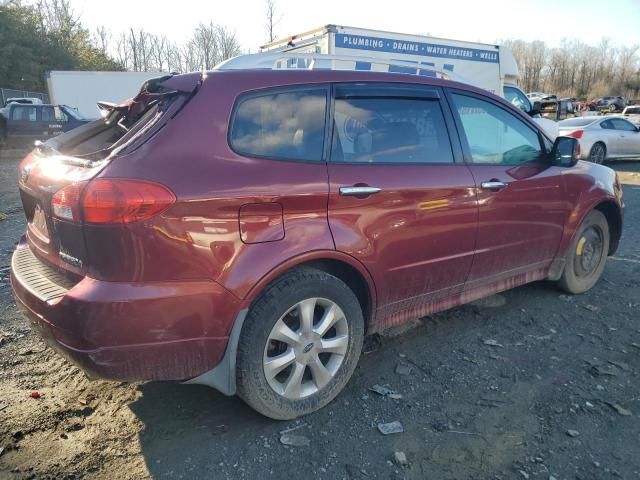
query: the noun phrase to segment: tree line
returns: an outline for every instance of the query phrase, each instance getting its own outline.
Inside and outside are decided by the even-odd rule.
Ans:
[[[23,5],[17,1],[11,1],[0,6],[0,87],[27,90],[44,91],[45,73],[50,70],[121,70],[122,66],[94,44],[91,33],[83,27],[71,9],[68,2],[63,0],[40,0],[30,5]]]
[[[228,27],[212,22],[200,23],[183,43],[172,41],[165,35],[133,28],[115,35],[103,26],[91,31],[84,27],[67,0],[39,0],[25,5],[19,0],[10,0],[0,7],[0,87],[45,91],[45,73],[50,70],[103,70],[184,72],[210,69],[223,60],[242,53],[241,45],[234,31]],[[543,41],[506,40],[501,43],[512,50],[520,70],[520,86],[526,91],[541,91],[563,96],[574,96],[590,99],[605,95],[624,95],[628,98],[640,98],[640,46],[615,46],[607,39],[603,39],[596,47],[577,40],[565,40],[557,47],[550,47]],[[276,0],[265,0],[265,35],[268,40],[275,39],[275,28],[281,19]]]
[[[578,97],[590,100],[605,95],[622,95],[630,99],[640,99],[640,45],[613,45],[609,39],[603,38],[597,46],[592,46],[577,40],[563,40],[559,47],[549,47],[542,41],[507,40],[501,43],[511,49],[514,54],[520,70],[520,86],[527,92],[538,91],[557,95],[561,97]]]
[[[171,41],[164,35],[159,35],[143,30],[132,29],[115,36],[104,26],[91,31],[83,26],[79,18],[70,5],[69,0],[39,0],[30,4],[24,4],[18,0],[12,0],[0,6],[0,87],[24,90],[45,91],[45,74],[51,70],[91,70],[184,72],[210,69],[223,60],[242,53],[239,41],[233,31],[227,27],[210,22],[200,24],[182,45]]]

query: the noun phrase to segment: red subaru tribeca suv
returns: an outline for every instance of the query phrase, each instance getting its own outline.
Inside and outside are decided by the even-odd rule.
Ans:
[[[351,71],[238,70],[169,76],[147,82],[135,98],[122,106],[103,104],[104,118],[38,145],[19,166],[19,186],[28,226],[12,258],[12,286],[18,303],[49,344],[92,376],[122,380],[176,380],[209,385],[228,395],[237,394],[256,410],[278,420],[311,413],[329,403],[344,388],[358,361],[364,335],[532,281],[551,278],[570,293],[581,293],[594,286],[619,242],[622,226],[622,189],[612,169],[578,160],[576,139],[559,137],[554,144],[527,115],[494,95],[467,85],[423,76]]]

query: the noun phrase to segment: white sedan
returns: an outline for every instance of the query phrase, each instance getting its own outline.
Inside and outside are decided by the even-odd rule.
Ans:
[[[581,150],[581,158],[596,163],[602,163],[607,160],[621,158],[640,158],[640,127],[636,126],[624,118],[617,116],[601,116],[597,117],[581,117],[564,120],[559,123],[559,135],[572,137],[578,139]]]

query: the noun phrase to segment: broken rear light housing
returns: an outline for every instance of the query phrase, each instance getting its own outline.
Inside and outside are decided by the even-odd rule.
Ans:
[[[166,187],[156,183],[136,180],[122,179],[98,179],[88,182],[80,182],[69,185],[60,190],[52,198],[52,209],[55,216],[62,219],[76,223],[97,224],[127,224],[148,219],[160,213],[176,201],[175,195]]]

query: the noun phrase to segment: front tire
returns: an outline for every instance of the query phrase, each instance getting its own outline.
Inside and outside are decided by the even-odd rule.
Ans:
[[[238,347],[236,379],[238,395],[249,405],[263,415],[278,420],[291,419],[314,412],[332,401],[344,387],[353,373],[360,355],[364,334],[364,319],[358,299],[348,286],[339,279],[325,272],[310,268],[300,268],[287,273],[267,288],[251,308],[243,327]]]
[[[561,288],[570,294],[581,294],[591,289],[599,280],[605,267],[609,249],[610,237],[608,222],[601,212],[595,210],[590,212],[579,228],[566,256],[566,262],[563,273],[558,283]]]

